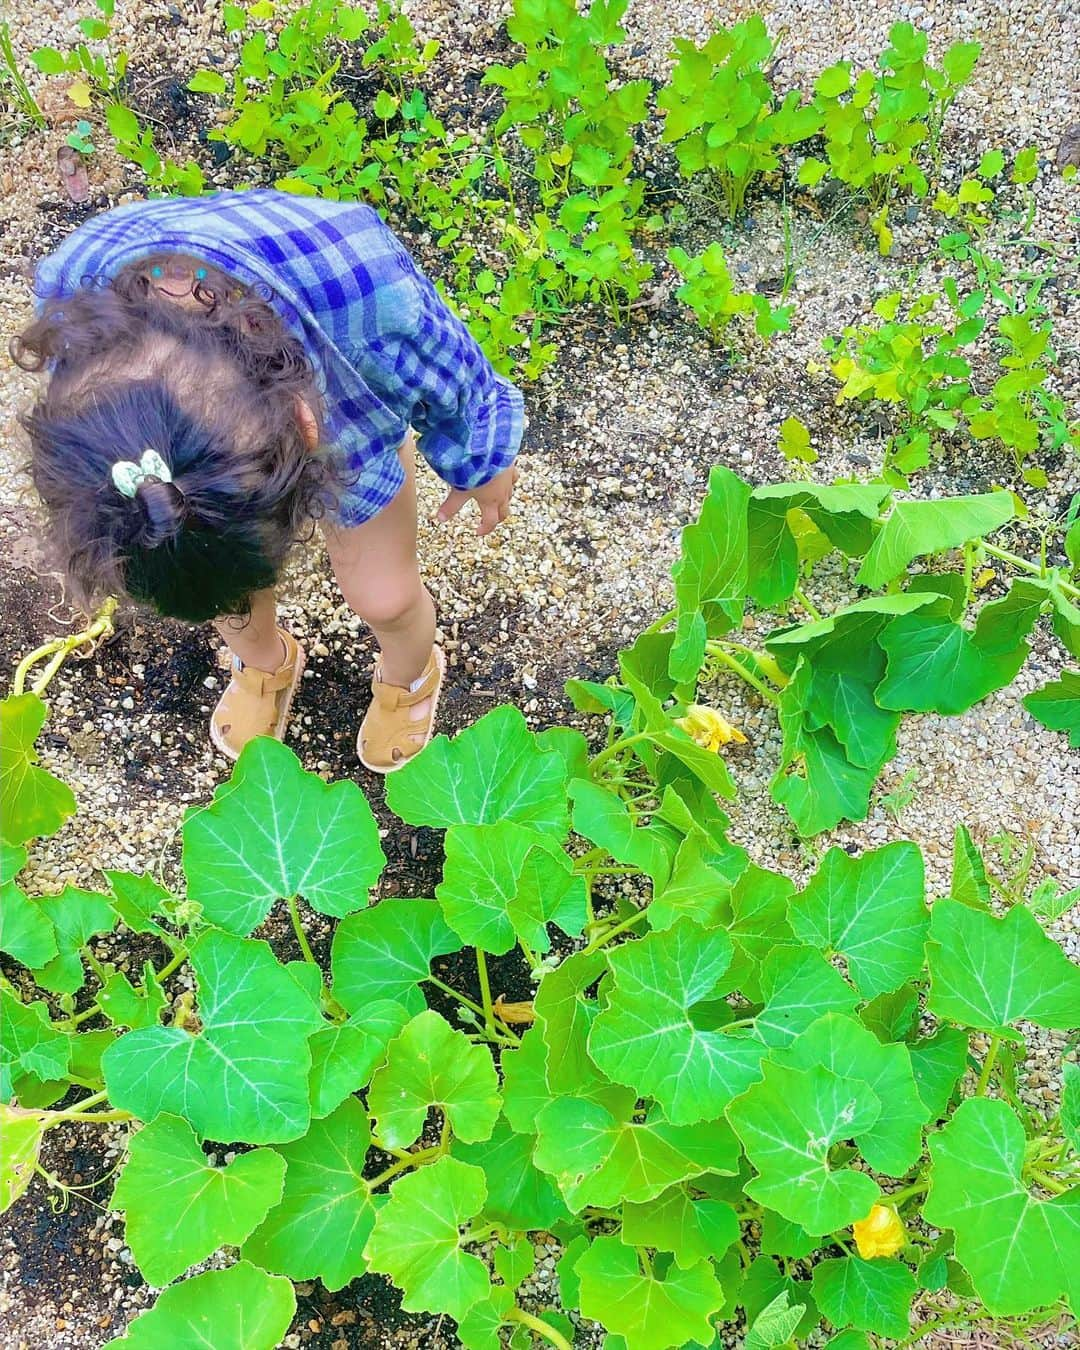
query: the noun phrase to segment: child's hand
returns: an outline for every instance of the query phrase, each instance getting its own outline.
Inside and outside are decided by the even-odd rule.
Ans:
[[[520,472],[516,465],[512,465],[497,474],[487,483],[473,490],[462,490],[450,488],[435,517],[437,521],[444,522],[452,518],[471,499],[476,501],[480,509],[480,519],[477,529],[478,536],[486,535],[507,519],[514,487]]]

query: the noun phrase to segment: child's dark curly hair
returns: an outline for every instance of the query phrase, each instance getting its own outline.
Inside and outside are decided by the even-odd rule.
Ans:
[[[290,548],[333,499],[335,484],[324,456],[311,454],[298,421],[299,398],[318,414],[319,402],[309,361],[268,301],[224,274],[191,260],[192,295],[182,304],[161,295],[150,279],[152,265],[176,265],[173,255],[130,264],[110,280],[91,279],[72,296],[47,302],[37,320],[10,343],[11,357],[26,371],[49,370],[49,385],[22,421],[32,442],[31,477],[49,512],[52,538],[77,599],[87,608],[107,594],[126,593],[168,615],[195,623],[247,611],[252,593],[273,583]],[[172,483],[146,479],[129,498],[114,485],[111,467],[119,460],[138,461],[148,447],[158,451],[171,471]]]

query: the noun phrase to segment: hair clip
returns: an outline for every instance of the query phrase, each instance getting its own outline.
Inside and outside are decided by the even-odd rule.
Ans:
[[[160,278],[164,276],[164,271],[162,267],[158,265],[156,265],[151,268],[151,276],[155,278]]]
[[[156,479],[166,484],[173,481],[171,471],[160,454],[154,448],[146,448],[139,461],[121,460],[114,463],[111,468],[112,483],[124,497],[134,498],[139,486],[147,480]]]
[[[208,275],[208,270],[204,267],[199,267],[195,272],[195,276],[196,280],[201,281],[206,279]]]

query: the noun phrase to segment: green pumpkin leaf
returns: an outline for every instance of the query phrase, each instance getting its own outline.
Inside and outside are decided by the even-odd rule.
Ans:
[[[730,965],[733,947],[725,932],[705,930],[686,918],[670,928],[616,948],[608,957],[613,975],[606,1007],[595,1019],[588,1041],[589,1054],[605,1075],[657,1099],[672,1123],[683,1125],[715,1118],[733,1097],[757,1078],[764,1047],[752,1038],[699,1029],[690,1015],[694,1005],[711,998],[715,987]]]
[[[201,1030],[197,1035],[175,1026],[135,1030],[113,1042],[101,1059],[111,1104],[148,1121],[163,1111],[182,1116],[202,1138],[267,1144],[297,1137],[306,1131],[311,1116],[307,1083],[311,1062],[308,1038],[324,1024],[314,997],[274,956],[267,944],[209,930],[192,943],[190,958],[198,983]]]
[[[869,551],[856,577],[857,583],[871,589],[879,589],[904,571],[912,559],[957,548],[970,540],[984,537],[1011,519],[1015,513],[1013,498],[1007,491],[984,494],[954,497],[941,500],[907,501],[896,503]]]
[[[536,1118],[537,1140],[533,1156],[536,1166],[554,1177],[569,1207],[576,1211],[584,1205],[615,1206],[622,1200],[644,1202],[657,1196],[670,1185],[707,1171],[734,1174],[738,1165],[738,1145],[725,1121],[715,1120],[689,1125],[672,1125],[655,1106],[641,1123],[632,1118],[633,1104],[618,1118],[601,1104],[574,1097],[562,1097],[545,1105]]]
[[[164,1286],[222,1246],[240,1246],[280,1198],[285,1174],[285,1162],[268,1148],[241,1154],[223,1168],[210,1165],[188,1123],[175,1116],[163,1114],[130,1138],[128,1159],[117,1182],[112,1199],[112,1208],[125,1210],[125,1236],[140,1270],[151,1285]]]
[[[577,779],[570,784],[568,789],[573,805],[573,823],[575,831],[606,850],[618,861],[638,868],[651,877],[656,887],[662,888],[668,880],[680,840],[675,831],[665,824],[654,821],[645,826],[638,826],[626,803],[612,792],[585,780]]]
[[[362,1174],[371,1137],[367,1114],[358,1100],[349,1098],[324,1119],[314,1122],[306,1136],[273,1151],[283,1165],[284,1189],[278,1202],[247,1238],[242,1255],[267,1269],[299,1281],[319,1278],[332,1292],[366,1271],[363,1250],[374,1224],[375,1210]]]
[[[724,1304],[722,1290],[707,1260],[685,1269],[673,1264],[661,1280],[651,1271],[643,1272],[635,1250],[623,1244],[617,1236],[600,1236],[576,1261],[582,1315],[595,1319],[611,1331],[624,1336],[635,1350],[664,1350],[693,1341],[711,1344],[715,1335],[709,1318]]]
[[[753,1001],[764,1002],[760,984],[761,967],[771,952],[783,945],[795,945],[795,939],[788,920],[788,904],[796,889],[792,881],[781,874],[750,864],[730,890],[731,919],[725,926],[735,948],[729,979]]]
[[[436,1105],[444,1112],[456,1137],[467,1143],[489,1139],[501,1107],[496,1071],[486,1047],[472,1043],[463,1032],[452,1029],[440,1015],[430,1009],[415,1016],[388,1046],[386,1063],[374,1074],[369,1091],[369,1109],[377,1121],[379,1137],[392,1147],[406,1147],[419,1137],[429,1106]]]
[[[534,950],[545,952],[551,947],[546,924],[561,919],[572,928],[580,927],[566,918],[567,913],[579,912],[582,924],[585,916],[585,879],[574,874],[573,865],[558,843],[549,836],[507,820],[491,825],[458,825],[450,827],[445,838],[446,858],[443,879],[435,891],[447,922],[463,942],[498,956],[510,951],[520,938]]]
[[[76,810],[75,797],[65,783],[39,766],[34,744],[48,714],[45,703],[33,692],[0,699],[0,834],[6,843],[20,845],[33,838],[53,835]]]
[[[824,1067],[802,1070],[765,1062],[763,1078],[728,1107],[728,1117],[758,1175],[746,1185],[747,1194],[815,1235],[833,1232],[865,1216],[881,1192],[871,1177],[846,1167],[830,1168],[827,1152],[834,1143],[870,1132],[883,1108],[875,1093],[860,1078],[836,1075]]]
[[[830,954],[839,953],[846,958],[852,979],[866,1000],[891,991],[921,972],[928,913],[924,898],[925,880],[922,856],[915,844],[899,842],[852,857],[838,846],[829,850],[805,889],[789,905],[790,922],[796,937]]]
[[[851,1327],[898,1339],[906,1338],[910,1328],[910,1306],[916,1290],[916,1280],[910,1268],[898,1260],[888,1259],[864,1260],[856,1256],[821,1261],[813,1268],[812,1281],[814,1294],[821,1312],[837,1328]]]
[[[493,1254],[493,1265],[504,1285],[515,1290],[535,1269],[535,1252],[531,1242],[527,1237],[523,1237],[511,1246],[498,1245]]]
[[[932,1120],[941,1119],[945,1114],[957,1083],[967,1067],[969,1034],[954,1027],[941,1027],[931,1037],[914,1042],[909,1048],[913,1073],[920,1098],[926,1106]]]
[[[786,1295],[792,1312],[796,1307],[801,1310],[795,1326],[795,1338],[808,1336],[817,1325],[820,1319],[808,1280],[796,1280],[783,1274],[775,1261],[760,1255],[752,1261],[735,1296],[736,1302],[744,1308],[748,1324],[758,1324],[769,1307]],[[761,1320],[763,1328],[768,1328],[769,1321]],[[782,1321],[776,1329],[784,1330]]]
[[[857,994],[821,954],[811,948],[791,946],[778,948],[767,956],[760,970],[761,995],[765,1005],[754,1020],[755,1033],[770,1047],[784,1047],[825,1012],[850,1012],[859,1000]]]
[[[750,1323],[743,1345],[743,1350],[780,1350],[790,1343],[806,1311],[806,1305],[801,1303],[790,1304],[791,1295],[789,1289],[785,1288],[764,1307]]]
[[[929,1141],[931,1159],[930,1190],[922,1209],[927,1222],[955,1232],[957,1258],[967,1271],[981,1300],[995,1317],[1017,1315],[1056,1302],[1061,1296],[1077,1299],[1077,1272],[1080,1267],[1080,1187],[1045,1201],[1032,1196],[1022,1180],[1026,1141],[1023,1128],[1006,1102],[981,1098],[964,1101],[944,1129]]]
[[[747,510],[751,489],[739,477],[721,466],[712,467],[708,491],[697,520],[682,531],[681,556],[672,569],[677,607],[676,634],[669,661],[669,674],[678,683],[694,680],[704,658],[707,635],[720,636],[741,620],[748,583]]]
[[[848,1330],[830,1339],[826,1344],[823,1350],[873,1350],[866,1336],[862,1331]]]
[[[566,761],[558,751],[542,749],[519,710],[508,705],[493,710],[452,740],[438,735],[424,751],[387,779],[387,804],[403,821],[440,827],[458,824],[491,824],[508,819],[563,838],[569,826],[565,795]]]
[[[751,494],[748,516],[749,550],[749,590],[757,605],[768,608],[781,603],[793,594],[798,578],[798,545],[790,527],[788,511],[801,509],[834,546],[855,557],[866,552],[873,540],[874,522],[890,490],[886,484],[855,485],[851,484],[826,485],[781,483],[755,488]]]
[[[488,1298],[474,1304],[458,1323],[457,1332],[459,1340],[466,1350],[502,1350],[503,1343],[499,1333],[515,1303],[513,1292],[504,1286],[492,1286]]]
[[[462,942],[447,925],[435,900],[390,898],[344,918],[338,926],[332,944],[333,995],[349,1013],[360,1013],[371,1003],[386,1000],[398,1002],[412,1013],[421,1012],[426,1004],[418,985],[429,977],[432,958],[458,951]]]
[[[1080,748],[1080,670],[1063,670],[1058,680],[1049,682],[1023,699],[1023,706],[1039,723],[1051,730],[1068,733],[1070,748]]]
[[[150,933],[161,935],[166,931],[152,917],[163,913],[162,902],[171,898],[168,890],[161,886],[148,874],[137,874],[106,869],[105,874],[112,893],[108,900],[123,923],[134,933]]]
[[[534,1132],[537,1113],[557,1095],[548,1086],[545,1071],[546,1049],[539,1033],[534,1029],[527,1029],[517,1047],[503,1051],[500,1057],[502,1076],[503,1114],[515,1132],[529,1136]]]
[[[725,856],[716,851],[709,836],[702,829],[692,826],[691,831],[678,846],[668,881],[654,896],[649,907],[650,926],[655,930],[666,929],[683,916],[694,919],[704,927],[721,927],[731,916],[732,881]]]
[[[302,895],[315,910],[337,918],[364,906],[385,862],[373,814],[358,786],[349,780],[327,785],[318,775],[304,771],[294,752],[277,740],[260,736],[245,746],[228,782],[218,787],[210,804],[190,811],[183,826],[183,864],[191,893],[199,898],[206,920],[241,937],[262,923],[276,900]]]
[[[394,1182],[387,1202],[379,1211],[364,1253],[371,1269],[389,1276],[404,1293],[401,1307],[410,1312],[445,1312],[460,1321],[473,1305],[488,1297],[491,1289],[487,1268],[479,1258],[461,1249],[460,1227],[481,1212],[486,1196],[482,1170],[446,1156]]]
[[[793,1223],[770,1210],[766,1210],[762,1217],[761,1249],[763,1254],[798,1259],[805,1257],[816,1251],[819,1244],[817,1238],[809,1234],[799,1225]]]
[[[552,1094],[585,1095],[585,1088],[605,1082],[587,1048],[588,1036],[598,1009],[595,1000],[585,997],[586,990],[607,970],[607,959],[602,951],[591,953],[575,953],[546,975],[539,985],[534,1001],[535,1025],[534,1038],[543,1042],[546,1052],[546,1082]]]
[[[879,995],[864,1006],[859,1012],[859,1017],[863,1024],[870,1029],[878,1040],[884,1043],[907,1040],[914,1034],[919,1016],[919,993],[914,984],[906,983],[893,992]]]
[[[214,1350],[274,1350],[286,1333],[296,1310],[296,1299],[290,1281],[270,1275],[244,1260],[224,1270],[209,1271],[163,1290],[153,1308],[134,1319],[122,1337],[107,1342],[108,1347],[121,1347],[125,1350],[190,1350],[197,1345],[212,1346]]]
[[[4,864],[0,889],[0,950],[31,969],[42,968],[58,954],[57,936],[52,922],[37,900],[31,899],[14,882],[13,878],[25,863],[26,854],[24,849],[0,843]]]
[[[1012,907],[1002,919],[944,898],[933,906],[927,955],[932,985],[927,1006],[936,1015],[972,1028],[1003,1032],[1013,1023],[1027,1019],[1047,1028],[1075,1029],[1080,1001],[1080,968],[1071,962],[1058,944],[1046,935],[1030,912],[1021,906]]]
[[[686,1270],[699,1261],[721,1256],[739,1239],[741,1232],[736,1211],[725,1202],[708,1198],[693,1199],[683,1184],[669,1188],[654,1199],[642,1203],[624,1202],[623,1221],[620,1237],[628,1245],[654,1248],[672,1253],[677,1265]]]
[[[956,827],[954,838],[952,879],[950,889],[950,898],[969,907],[984,910],[990,906],[991,890],[984,862],[966,826],[961,824]]]
[[[490,1139],[482,1144],[465,1144],[455,1141],[452,1155],[483,1170],[487,1184],[487,1198],[483,1212],[486,1219],[515,1231],[545,1230],[561,1220],[569,1220],[571,1215],[551,1180],[533,1165],[532,1156],[535,1141],[533,1135],[515,1133],[505,1121],[498,1121]]]
[[[26,1075],[41,1084],[65,1078],[69,1066],[71,1038],[53,1027],[45,1001],[23,1004],[8,988],[0,987],[0,1098],[7,1102],[12,1097],[14,1081]]]
[[[821,1065],[840,1077],[848,1075],[864,1081],[887,1108],[864,1132],[853,1135],[866,1162],[875,1170],[896,1177],[903,1176],[916,1163],[922,1152],[922,1130],[930,1115],[918,1092],[907,1047],[899,1044],[884,1045],[853,1017],[828,1013],[800,1035],[783,1054],[781,1062],[806,1070]]]
[[[870,649],[848,649],[849,667],[845,670],[823,669],[815,664],[806,709],[806,727],[812,733],[826,728],[834,735],[852,765],[858,768],[878,770],[895,752],[895,738],[900,719],[896,713],[879,706],[874,691],[884,669],[884,659],[875,641]]]
[[[843,819],[862,820],[869,811],[870,794],[879,769],[854,766],[834,733],[826,727],[812,732],[807,726],[807,712],[813,677],[812,667],[804,658],[796,667],[794,675],[780,695],[779,717],[783,740],[780,766],[770,785],[772,798],[787,810],[801,834],[810,835],[832,828]]]
[[[909,614],[934,603],[937,598],[934,594],[902,592],[872,597],[856,602],[821,619],[774,631],[766,640],[766,646],[785,672],[793,673],[801,656],[820,661],[823,653],[831,647],[849,651],[864,649],[869,646],[892,617]],[[843,662],[838,662],[835,667],[843,669]]]
[[[1024,644],[1024,640],[1030,633],[1048,597],[1048,588],[1045,582],[1018,577],[1014,579],[1006,596],[983,605],[978,614],[973,637],[975,646],[981,651],[995,654],[1012,652]]]
[[[902,711],[937,712],[950,715],[961,714],[995,690],[1011,683],[1030,651],[1026,642],[1007,652],[989,652],[979,647],[965,628],[947,618],[916,614],[897,617],[883,630],[880,640],[888,658],[887,673],[874,695],[881,707]]]
[[[321,1118],[329,1114],[349,1095],[366,1087],[375,1068],[385,1061],[388,1045],[410,1019],[410,1012],[399,1003],[389,1000],[380,1000],[370,1004],[343,1023],[318,1030],[309,1042],[311,1057],[310,1091],[313,1118]]]
[[[1063,1083],[1061,1101],[1061,1121],[1062,1133],[1075,1154],[1080,1154],[1080,1066],[1067,1061],[1062,1065]]]
[[[81,950],[92,936],[109,932],[115,926],[116,918],[107,900],[102,896],[67,885],[60,894],[43,897],[37,904],[53,926],[59,953],[35,974],[36,982],[49,992],[73,994],[82,988],[86,979]]]
[[[27,1189],[34,1175],[42,1141],[45,1134],[45,1117],[38,1112],[0,1104],[0,1213],[6,1212]]]
[[[104,982],[96,997],[96,1002],[108,1019],[116,1025],[134,1029],[157,1026],[168,1003],[168,998],[155,978],[155,969],[148,960],[144,965],[142,986],[137,989],[123,972],[115,971]],[[159,1285],[167,1281],[150,1281]]]

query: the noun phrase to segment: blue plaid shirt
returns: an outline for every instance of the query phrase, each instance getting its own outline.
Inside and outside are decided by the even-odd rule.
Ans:
[[[462,490],[480,486],[513,461],[521,441],[524,422],[522,393],[493,369],[477,344],[375,211],[363,205],[299,196],[268,189],[133,202],[96,216],[77,228],[37,269],[34,291],[40,300],[68,296],[90,277],[114,275],[123,265],[163,250],[199,257],[263,292],[272,287],[271,304],[306,347],[323,401],[325,442],[342,458],[350,479],[337,509],[341,523],[353,526],[371,518],[390,502],[405,480],[397,452],[411,425],[418,432],[420,452],[447,483]]]

